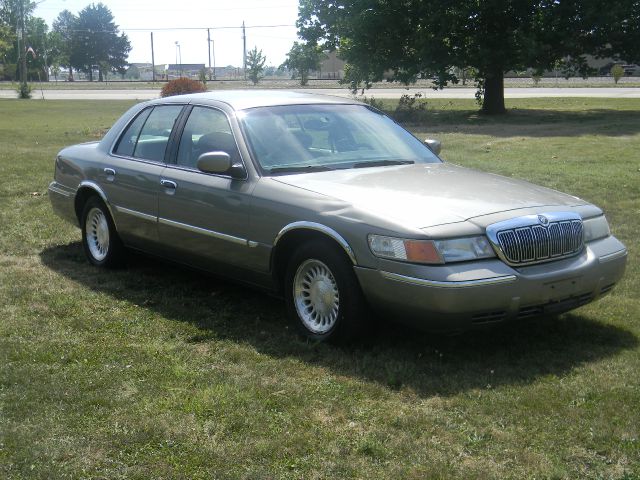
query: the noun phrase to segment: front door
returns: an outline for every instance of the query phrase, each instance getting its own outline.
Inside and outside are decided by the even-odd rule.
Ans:
[[[250,197],[253,184],[247,180],[234,178],[230,175],[214,175],[201,172],[196,167],[198,157],[205,152],[223,151],[229,154],[234,165],[242,162],[235,140],[225,113],[215,108],[194,106],[186,122],[178,147],[176,162],[162,171],[160,182],[158,230],[161,242],[173,256],[198,266],[217,269],[223,264],[249,268],[252,262],[250,252],[252,248],[248,224]]]

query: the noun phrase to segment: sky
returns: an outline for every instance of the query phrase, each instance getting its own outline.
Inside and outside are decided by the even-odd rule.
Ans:
[[[132,46],[128,61],[132,63],[151,63],[151,48],[150,31],[154,33],[155,64],[159,65],[172,63],[195,63],[208,65],[207,28],[211,28],[212,52],[217,67],[230,65],[242,67],[242,21],[246,24],[247,50],[257,46],[267,58],[266,66],[279,66],[284,60],[293,43],[297,39],[295,23],[297,18],[298,0],[176,0],[103,0],[104,4],[111,10],[116,25],[127,34]],[[85,7],[93,2],[89,0],[45,0],[36,7],[35,16],[43,18],[50,27],[60,12],[66,9],[77,15]]]

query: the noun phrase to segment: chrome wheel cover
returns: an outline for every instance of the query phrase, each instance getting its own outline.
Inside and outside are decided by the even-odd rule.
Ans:
[[[109,248],[110,235],[109,234],[109,226],[104,212],[101,209],[93,207],[89,212],[86,218],[85,228],[86,234],[86,240],[88,248],[93,258],[97,261],[103,261],[107,256]]]
[[[317,334],[324,334],[331,330],[338,319],[339,307],[339,292],[337,283],[330,269],[322,262],[316,259],[308,259],[298,267],[293,282],[293,298],[297,313],[304,326],[311,332]]]

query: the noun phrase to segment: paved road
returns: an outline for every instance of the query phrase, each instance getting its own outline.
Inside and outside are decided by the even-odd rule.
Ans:
[[[640,88],[629,87],[611,88],[606,87],[592,88],[505,88],[505,98],[565,97],[633,98],[640,98]],[[35,89],[32,93],[34,99],[69,100],[147,100],[159,97],[159,90],[39,90]],[[404,94],[410,94],[421,93],[424,98],[461,99],[475,99],[475,89],[469,88],[452,88],[441,90],[435,90],[426,88],[371,89],[365,92],[366,96],[381,99],[389,99],[398,98]],[[352,95],[345,89],[296,89],[300,91],[347,97]],[[16,94],[13,90],[0,90],[0,98],[15,98]]]

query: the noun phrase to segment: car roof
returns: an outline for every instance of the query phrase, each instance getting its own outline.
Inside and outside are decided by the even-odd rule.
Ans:
[[[362,104],[358,101],[335,96],[273,89],[275,90],[223,90],[169,97],[153,101],[152,103],[185,103],[183,102],[205,104],[219,102],[225,103],[235,110],[241,110],[265,106],[293,105],[306,104]]]

